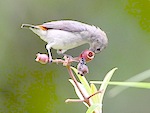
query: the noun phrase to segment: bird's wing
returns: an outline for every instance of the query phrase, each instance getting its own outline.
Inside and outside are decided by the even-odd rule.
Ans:
[[[60,21],[55,21],[49,22],[42,24],[42,26],[47,28],[48,29],[54,29],[67,31],[72,32],[79,32],[86,31],[87,30],[86,26],[89,26],[85,24],[80,22],[68,20],[62,20]]]

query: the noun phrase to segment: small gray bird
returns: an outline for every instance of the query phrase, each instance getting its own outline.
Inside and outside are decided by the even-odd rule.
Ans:
[[[26,24],[22,24],[21,28],[25,28],[24,27],[28,28],[34,32],[36,34],[43,40],[46,42],[47,42],[46,48],[48,52],[49,56],[49,58],[52,62],[51,49],[51,48],[56,49],[58,54],[62,54],[66,52],[68,50],[79,46],[84,44],[88,43],[90,46],[89,50],[93,51],[94,53],[98,53],[102,51],[107,45],[108,44],[108,40],[105,32],[103,31],[98,27],[93,26],[83,23],[77,21],[69,20],[61,20],[59,21],[53,21],[45,23],[41,25],[34,25]]]

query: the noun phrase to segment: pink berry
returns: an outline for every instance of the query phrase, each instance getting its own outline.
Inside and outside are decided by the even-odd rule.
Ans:
[[[35,59],[36,61],[42,63],[40,64],[45,64],[49,62],[49,58],[47,54],[41,54],[40,53],[36,54],[37,58]]]
[[[88,50],[84,50],[80,55],[79,57],[82,58],[84,58],[86,61],[87,62],[91,61],[91,59],[92,61],[95,55],[96,54],[92,51]]]
[[[84,64],[80,63],[77,65],[78,75],[79,73],[82,77],[83,76],[88,73],[89,73],[88,67]]]

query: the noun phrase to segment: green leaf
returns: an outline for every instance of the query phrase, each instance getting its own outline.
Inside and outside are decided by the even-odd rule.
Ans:
[[[102,103],[103,97],[104,95],[109,82],[113,74],[117,69],[118,68],[115,68],[113,69],[107,73],[101,85],[99,90],[102,91],[100,99],[100,103]]]
[[[150,83],[144,82],[118,82],[116,81],[112,82],[108,82],[109,85],[119,85],[113,88],[109,91],[110,96],[113,97],[117,95],[126,89],[130,87],[139,88],[150,89]],[[98,84],[102,84],[102,81],[90,81],[90,83]],[[125,86],[126,87],[121,87],[121,86]]]
[[[99,109],[99,113],[102,113],[102,104],[94,104],[90,106],[86,112],[87,113],[92,113],[96,110]]]
[[[113,88],[109,91],[110,96],[112,97],[116,96],[123,91],[128,88],[131,87],[141,88],[150,89],[150,83],[142,82],[122,82],[124,83],[120,83],[120,86],[117,86]],[[121,84],[123,86],[127,86],[125,87],[121,87]],[[119,85],[119,83],[117,84]]]
[[[100,94],[99,93],[97,94],[92,97],[91,98],[93,103],[101,103],[99,102],[100,100]],[[97,89],[95,85],[93,84],[91,84],[91,90],[92,92],[91,93],[93,94],[97,92]]]
[[[71,79],[69,79],[69,80],[74,87],[76,93],[80,100],[83,100],[84,99],[82,95],[76,86],[73,80]],[[82,84],[78,82],[77,81],[78,85],[82,91],[83,91],[84,95],[88,97],[88,94],[86,90]],[[89,107],[84,101],[83,103],[88,107]]]
[[[114,81],[112,82],[108,82],[109,85],[113,85],[124,86],[137,88],[141,88],[150,89],[150,83],[144,82],[120,82]],[[90,83],[98,84],[102,84],[102,81],[90,81]]]
[[[72,67],[70,68],[73,69],[73,70],[79,79],[82,84],[88,93],[90,97],[91,94],[91,89],[88,82],[85,77],[80,75],[79,73],[78,75],[78,70],[76,68]]]

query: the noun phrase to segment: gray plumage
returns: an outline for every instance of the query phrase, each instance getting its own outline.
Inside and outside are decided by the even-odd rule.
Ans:
[[[69,49],[71,49],[84,44],[89,43],[90,47],[89,49],[96,53],[98,53],[104,49],[107,45],[108,44],[108,40],[106,35],[104,31],[103,31],[98,27],[92,26],[94,25],[90,25],[83,23],[79,22],[70,20],[63,20],[59,21],[54,21],[45,23],[41,25],[34,26],[34,25],[27,24],[23,24],[22,27],[27,27],[33,31],[35,33],[40,36],[41,39],[48,43],[46,47],[48,51],[49,55],[51,55],[50,53],[50,49],[52,48],[57,49],[58,54],[59,53],[63,53]]]
[[[66,20],[62,20],[60,21],[55,21],[49,22],[42,24],[43,26],[47,28],[52,29],[62,30],[70,32],[80,32],[88,30],[86,28],[87,25],[76,21]]]

